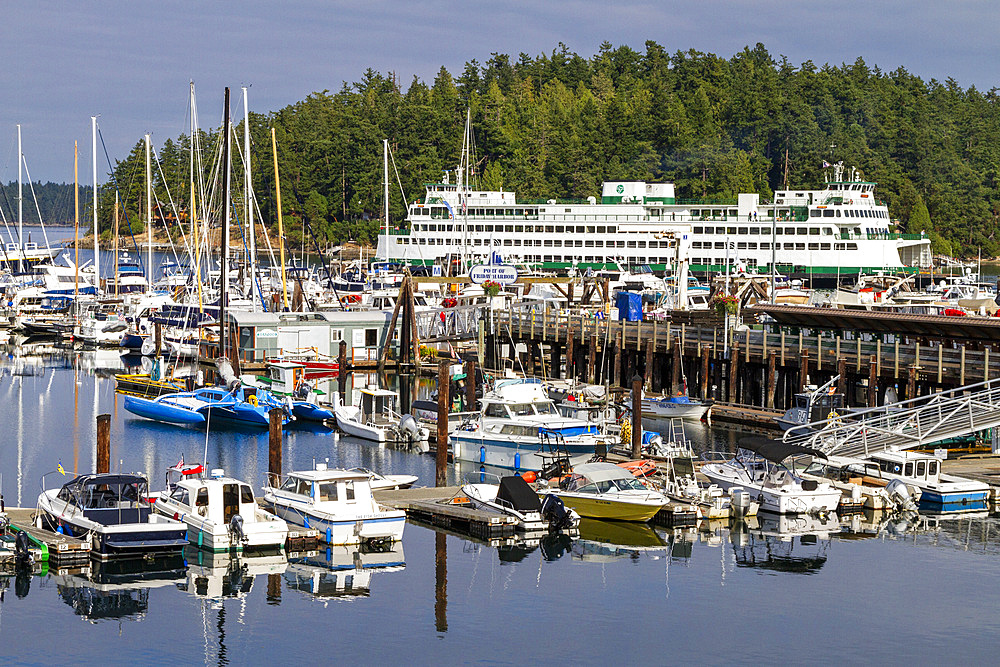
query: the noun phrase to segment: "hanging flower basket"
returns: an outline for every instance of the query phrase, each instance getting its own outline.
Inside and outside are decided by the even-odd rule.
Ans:
[[[490,297],[494,297],[498,295],[501,290],[502,286],[498,282],[487,280],[482,283],[482,287],[486,295]]]
[[[731,315],[736,314],[738,307],[738,302],[735,297],[727,295],[717,295],[712,300],[710,304],[719,316]]]

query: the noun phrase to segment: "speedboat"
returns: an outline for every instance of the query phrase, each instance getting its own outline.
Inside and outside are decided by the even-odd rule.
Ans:
[[[78,476],[58,489],[43,490],[38,499],[37,525],[47,524],[50,529],[73,536],[91,540],[93,551],[103,555],[137,555],[158,552],[180,551],[187,542],[185,524],[175,519],[153,513],[147,498],[148,481],[144,476],[137,474],[112,474],[105,473]]]
[[[395,474],[382,474],[363,467],[354,467],[349,472],[356,472],[368,475],[370,484],[372,491],[407,489],[411,487],[418,479],[417,475]]]
[[[805,479],[782,463],[791,456],[810,455],[816,458],[826,458],[823,453],[815,449],[760,437],[747,437],[740,441],[736,456],[729,461],[708,463],[701,468],[701,472],[713,483],[731,494],[745,490],[760,503],[761,509],[781,514],[796,513],[833,512],[839,507],[842,492],[828,483],[810,479]]]
[[[269,410],[275,407],[282,407],[280,403],[276,405],[261,402],[255,392],[244,390],[248,394],[241,397],[239,388],[233,391],[228,391],[220,387],[210,387],[188,392],[182,392],[160,396],[154,399],[148,399],[135,396],[126,396],[124,404],[125,409],[138,416],[157,421],[174,424],[203,424],[209,419],[265,428],[269,426]],[[283,424],[288,422],[288,415],[284,414],[282,418]]]
[[[660,492],[646,487],[628,470],[610,463],[599,462],[577,465],[571,473],[561,478],[557,488],[539,492],[557,496],[563,503],[584,518],[607,519],[623,521],[649,521],[669,500]]]
[[[985,483],[941,472],[942,460],[928,452],[909,450],[887,450],[869,455],[864,459],[876,464],[884,479],[897,480],[920,489],[919,505],[921,509],[941,511],[965,511],[982,510],[990,494],[990,486]]]
[[[603,434],[597,423],[563,416],[559,413],[553,400],[548,397],[540,381],[528,379],[505,379],[497,382],[493,389],[485,394],[481,413],[448,436],[456,460],[474,461],[479,464],[524,471],[542,471],[555,457],[568,459],[572,463],[582,463],[593,457],[599,448],[606,448],[612,444],[612,438]]]
[[[694,420],[701,420],[712,404],[712,401],[702,401],[696,398],[691,398],[679,391],[676,396],[668,396],[660,398],[643,398],[641,404],[642,413],[662,418],[680,418]]]
[[[546,530],[548,526],[541,513],[542,506],[540,498],[522,477],[514,475],[497,478],[497,483],[487,482],[484,477],[487,473],[479,473],[482,481],[463,484],[459,494],[467,499],[474,508],[479,510],[511,517],[516,520],[516,529],[526,532],[534,532]],[[495,474],[490,476],[496,478]]]
[[[331,545],[382,543],[390,543],[401,539],[405,523],[405,511],[384,508],[374,500],[368,473],[330,469],[320,462],[314,470],[296,471],[286,476],[283,482],[275,478],[270,478],[264,488],[264,501],[280,517],[292,524],[318,530],[322,539]]]
[[[281,548],[286,540],[288,528],[285,522],[258,506],[250,486],[244,482],[225,476],[223,470],[215,469],[205,478],[203,465],[186,465],[182,463],[168,469],[166,487],[159,495],[153,505],[154,511],[186,523],[188,541],[203,549],[215,552],[241,551],[247,549]]]
[[[429,437],[429,429],[420,426],[411,415],[399,415],[396,409],[397,394],[389,390],[365,388],[360,391],[359,405],[345,405],[337,396],[334,411],[338,427],[349,435],[378,443],[395,442],[413,443],[426,441]]]

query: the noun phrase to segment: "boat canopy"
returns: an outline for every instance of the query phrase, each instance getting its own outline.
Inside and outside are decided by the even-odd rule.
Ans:
[[[630,478],[634,479],[635,477],[631,472],[614,464],[603,462],[597,462],[578,465],[574,467],[573,473],[581,475],[593,482],[597,482]]]
[[[756,436],[741,439],[738,444],[741,449],[747,450],[755,453],[771,462],[779,463],[791,456],[806,454],[825,459],[826,455],[820,451],[812,448],[788,443],[763,437]]]

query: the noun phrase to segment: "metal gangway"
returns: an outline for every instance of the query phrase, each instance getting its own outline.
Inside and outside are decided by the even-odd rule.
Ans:
[[[903,449],[932,444],[1000,426],[1000,378],[928,395],[889,405],[833,416],[829,419],[789,429],[783,436],[783,442],[811,447],[824,453],[848,456],[863,456],[888,449]]]
[[[416,311],[414,315],[415,326],[419,340],[427,343],[468,340],[475,340],[478,336],[479,322],[488,316],[489,307],[484,305],[469,305],[449,308],[441,308],[421,310]]]

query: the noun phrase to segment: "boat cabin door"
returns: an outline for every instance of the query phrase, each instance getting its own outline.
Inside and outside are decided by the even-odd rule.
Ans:
[[[240,485],[236,483],[227,483],[223,485],[222,499],[223,501],[223,518],[224,522],[228,523],[234,515],[240,513]],[[244,517],[248,520],[253,517]]]

